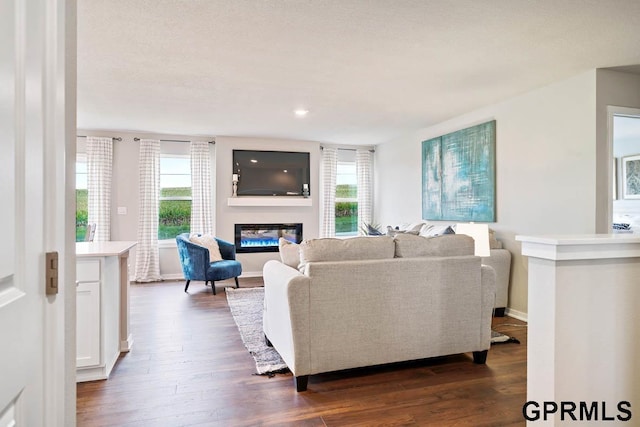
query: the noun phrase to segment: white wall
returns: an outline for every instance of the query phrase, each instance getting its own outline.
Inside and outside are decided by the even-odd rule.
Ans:
[[[560,233],[595,233],[596,166],[596,72],[593,70],[568,79],[519,96],[508,101],[486,107],[380,145],[376,149],[376,221],[384,226],[421,219],[421,141],[495,119],[496,123],[496,223],[489,225],[513,256],[508,308],[516,314],[527,315],[527,259],[521,255],[520,243],[515,241],[514,235]]]
[[[316,142],[258,138],[221,137],[215,137],[216,143],[212,151],[212,157],[216,206],[214,222],[215,232],[218,237],[233,242],[234,223],[257,223],[290,222],[303,223],[304,238],[318,238],[319,226],[319,178],[320,144]],[[310,151],[311,175],[310,191],[313,205],[309,207],[227,207],[227,198],[231,196],[232,149],[245,149],[295,151]],[[121,137],[122,141],[114,141],[113,162],[111,240],[137,240],[139,204],[139,143],[134,141],[134,137],[184,141],[196,140],[209,141],[215,139],[210,136],[175,135],[114,131],[78,130],[78,135]],[[166,279],[182,279],[182,272],[174,241],[160,247],[160,263],[161,275]],[[243,277],[261,275],[263,264],[270,259],[278,259],[278,253],[257,253],[253,254],[238,254],[237,258],[243,264]],[[189,154],[189,143],[173,143],[173,152]],[[131,275],[135,264],[136,253],[134,249],[130,254]],[[84,152],[84,138],[78,138],[78,152]],[[123,215],[118,215],[118,207],[126,207],[127,213]]]
[[[233,242],[234,236],[234,224],[239,223],[303,223],[303,235],[305,239],[317,238],[319,231],[319,178],[320,144],[316,142],[259,138],[243,138],[218,136],[216,140],[216,235],[224,239]],[[285,207],[263,206],[250,207],[228,206],[227,200],[232,194],[232,149],[290,151],[301,151],[310,153],[310,190],[312,206],[306,207]],[[238,254],[237,258],[243,265],[243,276],[254,276],[262,274],[262,267],[267,260],[274,259],[279,259],[279,253],[254,253]]]

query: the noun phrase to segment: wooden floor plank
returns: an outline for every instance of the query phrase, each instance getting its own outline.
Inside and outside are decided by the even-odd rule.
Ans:
[[[494,319],[494,329],[518,338],[522,344],[501,344],[491,347],[486,365],[475,365],[467,354],[310,376],[308,391],[296,394],[291,374],[278,374],[273,377],[255,375],[255,363],[245,348],[229,310],[222,284],[217,287],[218,294],[213,296],[210,288],[199,282],[192,283],[188,294],[183,292],[183,281],[131,285],[131,328],[135,341],[131,352],[121,356],[108,380],[79,383],[77,387],[77,426],[248,426],[265,425],[314,427],[351,426],[490,426],[525,425],[521,410],[526,398],[526,345],[527,331],[524,323],[508,317]],[[261,286],[261,279],[240,279],[241,287]]]

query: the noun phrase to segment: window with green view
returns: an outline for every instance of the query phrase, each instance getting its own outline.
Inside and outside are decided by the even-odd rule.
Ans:
[[[349,150],[338,150],[338,158],[336,182],[335,217],[335,230],[336,236],[354,236],[358,234],[358,213],[357,190],[357,179],[355,157],[355,151]]]
[[[190,231],[191,202],[191,175],[190,158],[187,156],[176,156],[162,155],[160,161],[160,193],[158,239],[161,240],[174,239],[178,234]]]
[[[88,217],[88,207],[87,172],[87,164],[86,155],[83,153],[78,153],[76,157],[76,241],[84,241],[86,232]]]

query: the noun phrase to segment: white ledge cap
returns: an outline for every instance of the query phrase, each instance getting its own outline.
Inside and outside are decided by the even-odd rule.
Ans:
[[[595,234],[573,235],[545,235],[533,236],[519,235],[514,238],[522,243],[522,254],[526,256],[552,260],[565,260],[625,258],[640,257],[640,235],[622,233],[624,234]]]

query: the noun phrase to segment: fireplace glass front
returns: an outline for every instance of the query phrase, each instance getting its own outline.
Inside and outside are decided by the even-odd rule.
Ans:
[[[294,243],[300,243],[302,240],[302,223],[277,223],[275,224],[235,224],[235,244],[237,253],[274,252],[278,252],[278,241],[280,237],[284,238]]]

